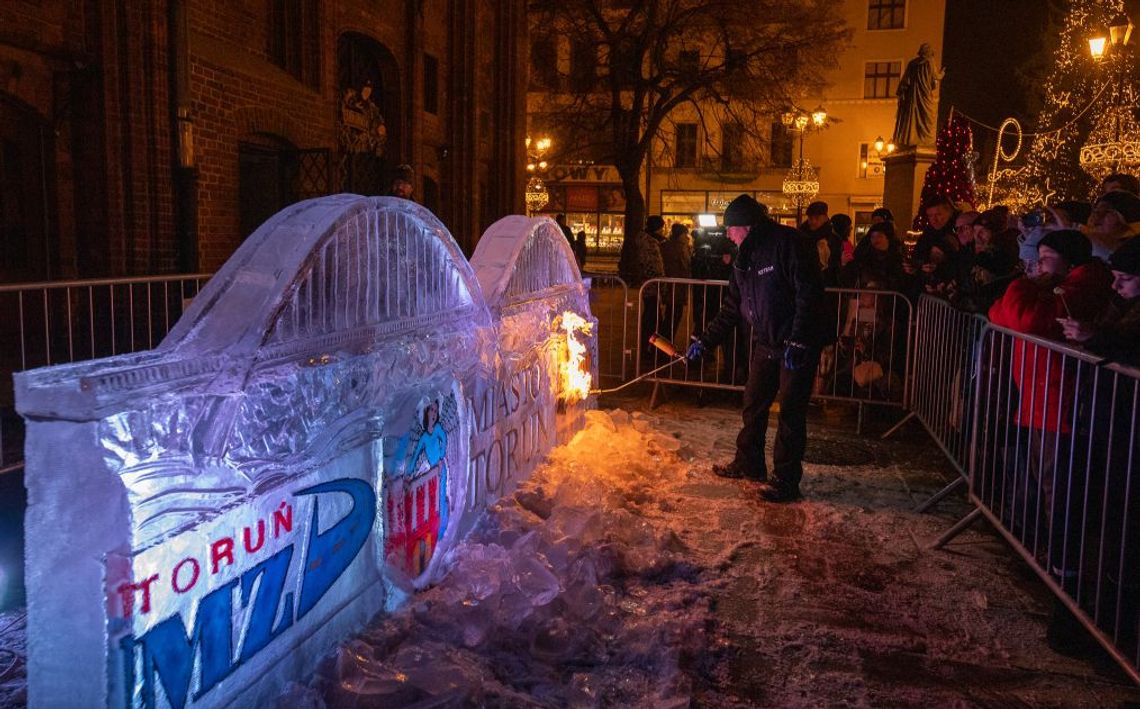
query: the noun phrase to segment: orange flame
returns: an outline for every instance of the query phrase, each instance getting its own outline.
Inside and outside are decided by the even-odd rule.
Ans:
[[[593,325],[572,311],[565,311],[561,318],[561,328],[566,334],[567,357],[561,363],[562,396],[567,403],[583,400],[588,397],[592,384],[592,380],[587,359],[587,349],[584,338],[590,334]]]

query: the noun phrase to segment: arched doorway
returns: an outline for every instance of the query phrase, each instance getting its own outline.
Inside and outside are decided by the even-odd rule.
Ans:
[[[339,145],[341,160],[342,191],[367,195],[386,195],[394,168],[401,163],[404,152],[401,126],[403,119],[400,103],[400,86],[398,65],[390,50],[372,38],[358,33],[345,33],[338,39],[337,58],[339,109],[338,119]]]
[[[47,279],[53,276],[52,220],[56,212],[54,205],[54,151],[51,128],[35,111],[16,100],[0,93],[0,283]]]

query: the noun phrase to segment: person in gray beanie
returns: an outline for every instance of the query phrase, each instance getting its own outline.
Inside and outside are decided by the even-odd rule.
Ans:
[[[802,460],[807,444],[807,410],[821,349],[835,338],[828,328],[823,286],[815,243],[768,218],[765,210],[750,195],[740,195],[727,206],[724,217],[728,238],[740,247],[721,309],[703,333],[695,338],[686,355],[692,363],[725,340],[743,319],[752,327],[752,351],[744,396],[743,425],[737,439],[735,459],[728,465],[714,465],[713,472],[721,477],[744,478],[762,483],[758,495],[767,502],[789,502],[801,498]],[[780,403],[779,423],[776,435],[771,476],[766,469],[764,453],[769,409],[777,398]]]

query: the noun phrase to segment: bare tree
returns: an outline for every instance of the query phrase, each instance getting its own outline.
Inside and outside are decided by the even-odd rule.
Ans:
[[[531,127],[554,134],[559,159],[588,159],[616,166],[625,198],[625,239],[631,238],[645,221],[646,207],[639,176],[653,143],[680,109],[697,117],[707,141],[713,122],[738,124],[747,142],[762,142],[774,116],[818,93],[824,84],[823,71],[835,65],[835,58],[850,36],[841,15],[841,0],[531,0],[530,9],[531,37],[569,39],[572,59],[594,56],[599,71],[586,77],[556,71],[556,56],[532,57],[531,70],[548,90],[531,96]]]

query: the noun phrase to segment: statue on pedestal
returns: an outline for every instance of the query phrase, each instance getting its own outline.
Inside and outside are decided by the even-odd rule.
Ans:
[[[935,70],[932,60],[934,53],[929,44],[922,43],[917,56],[908,63],[897,89],[898,102],[893,141],[897,146],[932,146],[935,142],[937,114],[937,101],[935,94],[938,84],[946,73],[944,69]]]

